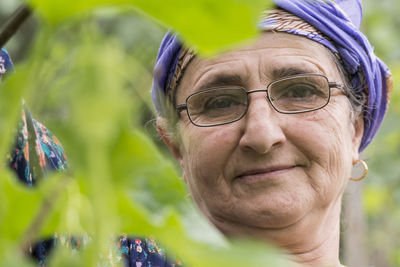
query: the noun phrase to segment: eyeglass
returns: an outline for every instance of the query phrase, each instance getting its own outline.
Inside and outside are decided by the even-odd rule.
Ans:
[[[195,125],[201,127],[207,127],[228,124],[239,120],[244,117],[248,109],[249,103],[249,99],[248,95],[257,92],[266,92],[267,99],[275,110],[280,113],[287,114],[296,114],[314,111],[325,107],[329,102],[331,93],[329,89],[334,88],[340,89],[345,93],[342,84],[334,82],[329,82],[326,76],[318,74],[304,74],[286,77],[272,82],[264,89],[259,89],[247,91],[242,87],[238,86],[222,86],[203,90],[189,95],[186,100],[186,104],[177,105],[176,109],[179,115],[182,111],[186,109],[190,121]]]

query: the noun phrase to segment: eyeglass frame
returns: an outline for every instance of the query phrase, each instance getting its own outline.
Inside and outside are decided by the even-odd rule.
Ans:
[[[248,91],[242,86],[221,86],[213,87],[196,92],[193,93],[188,96],[185,101],[185,104],[178,104],[175,108],[179,117],[180,117],[180,113],[184,110],[186,110],[187,115],[191,123],[198,127],[211,127],[223,125],[232,123],[238,121],[244,117],[247,113],[250,102],[249,98],[249,94],[259,92],[265,92],[267,97],[268,101],[273,108],[275,110],[279,113],[284,114],[299,114],[318,110],[324,108],[330,102],[331,94],[331,88],[339,88],[346,97],[349,94],[346,92],[342,83],[334,82],[330,82],[327,76],[320,74],[310,73],[308,74],[303,74],[293,75],[281,78],[273,81],[268,84],[265,89],[256,89]],[[187,104],[188,99],[195,95],[210,91],[218,90],[225,88],[235,88],[242,89],[246,94],[247,98],[247,102],[246,109],[241,116],[231,121],[227,122],[220,123],[208,125],[199,125],[195,123],[192,119],[190,115],[187,107],[188,103]],[[268,91],[271,85],[287,80],[293,79],[294,78],[309,77],[311,76],[316,76],[325,78],[328,84],[328,90],[329,88],[328,97],[326,103],[320,107],[316,108],[299,111],[281,111],[276,108],[272,102],[274,101],[270,97]]]

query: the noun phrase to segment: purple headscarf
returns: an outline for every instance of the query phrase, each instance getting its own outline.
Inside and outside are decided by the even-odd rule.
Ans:
[[[335,2],[319,0],[310,1],[306,0],[274,0],[277,6],[300,18],[318,30],[322,35],[309,35],[295,29],[286,32],[303,36],[320,43],[339,56],[346,71],[350,76],[352,85],[357,94],[364,90],[368,97],[364,114],[364,132],[359,151],[364,150],[372,140],[376,134],[385,114],[391,91],[391,77],[389,69],[380,59],[376,57],[371,46],[366,37],[359,29],[362,18],[362,9],[360,0],[336,0]],[[165,114],[165,97],[171,80],[176,68],[180,53],[183,47],[177,36],[168,32],[162,42],[157,59],[151,92],[154,104],[160,116]],[[261,29],[268,28],[269,23],[275,23],[267,19],[259,24]]]

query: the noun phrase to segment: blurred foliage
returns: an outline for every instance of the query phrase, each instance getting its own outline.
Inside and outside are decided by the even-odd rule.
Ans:
[[[178,1],[173,5],[158,1],[116,1],[123,6],[110,6],[111,1],[96,0],[76,2],[76,6],[66,1],[41,1],[31,0],[32,4],[37,8],[40,19],[34,22],[35,37],[30,45],[24,46],[29,52],[25,59],[17,65],[16,73],[0,85],[0,155],[5,158],[15,133],[14,129],[21,110],[20,99],[24,98],[34,116],[38,118],[59,137],[67,154],[70,170],[65,173],[54,175],[44,180],[36,188],[27,188],[18,182],[4,164],[0,171],[0,266],[31,266],[21,254],[32,242],[56,233],[67,232],[77,236],[89,236],[90,240],[83,251],[75,252],[59,248],[50,258],[50,266],[94,266],[112,264],[107,258],[110,248],[110,239],[123,233],[136,236],[155,236],[173,254],[181,257],[187,266],[262,266],[267,262],[272,266],[289,266],[288,262],[275,249],[262,244],[247,242],[228,242],[198,214],[186,197],[186,189],[171,162],[159,153],[156,147],[143,132],[143,117],[150,112],[149,95],[151,72],[156,50],[165,29],[155,26],[143,12],[126,5],[132,3],[183,32],[190,42],[198,46],[199,50],[210,53],[225,46],[254,34],[254,19],[263,9],[259,2],[247,3],[243,1],[193,1],[190,7]],[[232,24],[241,29],[234,34]],[[241,20],[237,20],[238,9],[242,14]]]
[[[375,48],[376,54],[386,62],[393,74],[394,86],[389,110],[381,128],[375,140],[369,148],[365,151],[364,155],[369,165],[370,171],[364,184],[364,204],[368,226],[367,235],[368,252],[370,256],[369,262],[375,266],[400,266],[400,240],[396,237],[400,236],[400,208],[400,92],[400,37],[397,32],[400,27],[400,2],[389,0],[376,1],[366,0],[362,2],[364,7],[364,17],[363,30],[367,35]]]
[[[199,48],[203,52],[211,53],[220,48],[231,44],[254,36],[257,30],[255,26],[261,10],[265,9],[270,1],[258,0],[253,0],[250,4],[242,0],[225,0],[215,1],[211,0],[193,1],[189,6],[185,0],[170,0],[167,4],[161,0],[145,1],[147,0],[89,0],[76,2],[73,6],[68,0],[30,0],[31,3],[36,6],[38,11],[49,21],[55,23],[68,19],[72,15],[84,13],[96,7],[108,5],[121,5],[128,9],[130,4],[166,24],[171,26],[185,37],[186,41]],[[240,14],[240,19],[238,19],[238,14]],[[229,6],[229,12],[226,11]],[[187,23],[190,21],[194,23]]]

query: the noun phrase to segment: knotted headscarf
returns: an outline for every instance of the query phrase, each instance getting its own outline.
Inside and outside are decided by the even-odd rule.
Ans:
[[[279,31],[302,36],[317,42],[325,46],[338,56],[351,81],[352,89],[355,90],[356,95],[364,93],[368,96],[364,113],[364,132],[359,151],[364,150],[375,136],[386,112],[391,93],[392,85],[391,75],[387,66],[373,53],[373,48],[366,37],[359,29],[362,18],[361,0],[336,0],[335,2],[319,0],[274,0],[277,7],[286,12],[272,12],[263,17],[259,25],[260,29],[266,31],[270,30]],[[153,84],[151,91],[154,105],[161,116],[165,115],[166,109],[165,104],[168,97],[171,93],[171,82],[175,82],[184,68],[180,62],[186,62],[190,60],[184,60],[187,54],[187,50],[180,41],[177,35],[170,32],[165,37],[160,47],[154,72]],[[284,13],[296,16],[302,23],[285,23]],[[311,27],[304,27],[305,23]]]

